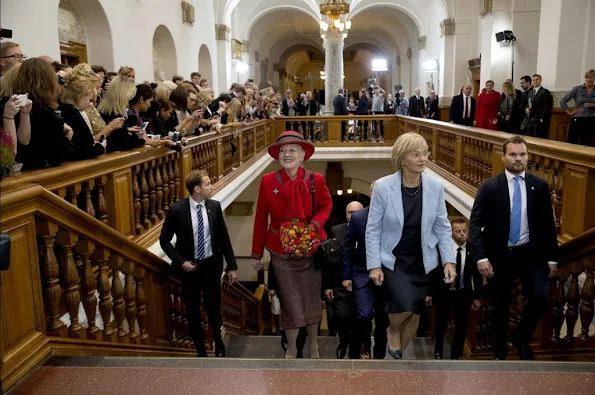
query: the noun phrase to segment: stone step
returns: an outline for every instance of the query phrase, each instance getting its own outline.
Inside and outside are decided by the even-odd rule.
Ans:
[[[233,335],[228,338],[227,349],[227,356],[235,358],[253,358],[272,359],[283,358],[284,351],[281,345],[281,336],[249,336]],[[405,360],[434,360],[434,341],[430,338],[414,338],[405,351],[403,355]],[[336,350],[339,343],[339,337],[320,336],[318,339],[320,358],[325,359],[336,359]],[[450,355],[450,342],[445,338],[444,355]],[[308,340],[307,338],[303,351],[304,358],[309,358]],[[387,353],[384,359],[392,359]],[[374,344],[374,339],[372,336],[372,347]]]

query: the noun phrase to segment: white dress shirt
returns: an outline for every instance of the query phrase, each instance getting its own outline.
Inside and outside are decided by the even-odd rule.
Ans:
[[[523,171],[520,175],[521,179],[519,181],[521,196],[522,205],[521,208],[520,237],[517,243],[513,244],[509,241],[507,246],[520,246],[528,243],[530,238],[529,232],[527,210],[527,194],[525,178],[525,172]],[[510,203],[510,207],[511,213],[513,208],[513,199],[515,182],[514,177],[516,176],[507,170],[505,170],[505,174],[508,182],[508,188]]]
[[[194,257],[196,258],[198,255],[198,219],[199,211],[198,206],[200,206],[200,211],[202,215],[203,223],[203,230],[204,252],[204,260],[213,256],[211,241],[210,226],[209,224],[205,201],[204,200],[199,203],[195,201],[189,196],[190,209],[193,231],[194,246],[195,252]]]
[[[470,96],[467,96],[463,94],[462,96],[463,98],[463,109],[462,118],[465,119],[469,119],[471,116],[471,101]],[[467,113],[466,111],[467,118],[465,118],[465,109],[467,106]]]
[[[456,258],[458,252],[458,248],[461,248],[461,269],[459,277],[460,277],[460,285],[460,289],[464,289],[464,273],[466,257],[466,243],[460,246],[453,240],[452,239],[452,244],[454,252]],[[454,282],[452,288],[450,289],[455,289],[454,286]],[[455,281],[459,281],[459,280],[455,279]]]

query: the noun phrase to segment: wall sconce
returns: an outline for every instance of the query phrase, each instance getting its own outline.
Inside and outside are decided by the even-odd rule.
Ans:
[[[343,190],[337,190],[337,195],[341,196],[343,194]]]
[[[352,194],[353,192],[353,191],[351,188],[347,190],[348,195],[349,194]]]

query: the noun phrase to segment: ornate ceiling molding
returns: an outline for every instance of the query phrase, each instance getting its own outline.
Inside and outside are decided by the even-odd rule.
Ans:
[[[454,18],[448,18],[441,21],[440,24],[441,33],[441,37],[453,35],[455,34],[455,26],[456,26]]]
[[[216,40],[219,41],[230,41],[230,27],[224,24],[216,24],[215,26]]]
[[[427,37],[425,36],[421,36],[418,38],[418,42],[420,46],[420,49],[424,50],[426,49],[426,45]]]

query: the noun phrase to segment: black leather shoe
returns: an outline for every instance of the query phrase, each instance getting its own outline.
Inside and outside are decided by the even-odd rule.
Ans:
[[[518,349],[518,355],[520,360],[535,360],[535,357],[533,352],[529,345]]]
[[[443,355],[441,353],[435,352],[434,351],[434,356],[436,360],[441,360],[443,359]]]
[[[344,345],[339,344],[338,348],[337,346],[336,355],[337,359],[344,359],[347,353],[347,346],[342,346]]]
[[[218,359],[219,358],[225,357],[226,353],[226,349],[224,344],[221,342],[219,345],[216,341],[215,346],[215,355]]]

